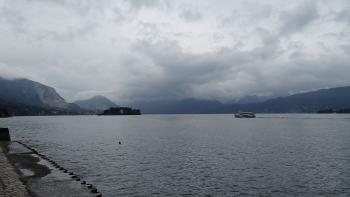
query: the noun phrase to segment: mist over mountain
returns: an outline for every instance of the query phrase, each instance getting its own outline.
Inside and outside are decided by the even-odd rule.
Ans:
[[[324,89],[283,97],[274,98],[263,101],[266,97],[259,98],[255,97],[246,97],[246,100],[242,99],[236,103],[223,103],[213,100],[199,100],[190,98],[179,100],[174,99],[151,101],[143,101],[128,103],[128,106],[138,108],[144,113],[155,114],[193,114],[208,113],[212,114],[219,113],[234,113],[240,111],[251,111],[259,113],[314,113],[326,109],[343,109],[350,108],[350,86],[343,87]],[[17,79],[11,80],[0,78],[0,108],[8,109],[8,111],[15,115],[44,115],[67,114],[89,114],[113,107],[117,107],[117,105],[104,96],[96,96],[86,100],[81,100],[74,103],[68,103],[57,93],[55,89],[37,82],[26,79]],[[259,102],[251,103],[254,100]]]
[[[346,108],[350,108],[350,85],[345,87],[339,87],[335,88],[323,89],[315,91],[292,95],[290,96],[271,99],[262,103],[248,105],[238,106],[231,106],[237,110],[242,109],[249,109],[254,110],[258,112],[271,113],[313,113],[323,109],[332,108],[337,109]]]
[[[235,100],[230,103],[240,104],[257,103],[263,102],[276,97],[271,96],[260,96],[252,95],[250,96],[246,96],[242,98],[238,99]]]
[[[218,101],[205,100],[187,99],[180,100],[171,100],[149,101],[141,101],[128,104],[133,107],[141,109],[143,113],[156,114],[185,114],[218,113],[230,113],[231,109],[224,109],[226,105],[221,103]]]
[[[240,111],[251,111],[259,113],[314,113],[320,110],[331,108],[335,109],[350,108],[350,87],[339,87],[337,88],[323,89],[315,91],[287,96],[285,97],[273,98],[263,102],[253,103],[249,103],[249,102],[241,104],[240,103],[224,104],[218,101],[200,100],[190,99],[144,102],[131,103],[132,106],[142,109],[144,113],[158,114],[156,113],[165,114],[170,114],[183,113],[188,114],[207,113],[211,114],[218,113],[234,113]]]
[[[84,100],[80,100],[73,102],[82,108],[90,110],[104,110],[112,107],[116,107],[119,105],[117,105],[113,102],[104,96],[98,95],[88,99]]]

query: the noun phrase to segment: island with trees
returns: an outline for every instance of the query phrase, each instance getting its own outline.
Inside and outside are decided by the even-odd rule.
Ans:
[[[134,109],[127,107],[114,107],[110,108],[106,110],[104,110],[104,112],[98,115],[141,115],[141,111],[138,109]]]

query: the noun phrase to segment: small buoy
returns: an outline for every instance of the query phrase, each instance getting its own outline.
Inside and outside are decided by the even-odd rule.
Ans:
[[[121,144],[121,141],[119,141],[119,144]]]

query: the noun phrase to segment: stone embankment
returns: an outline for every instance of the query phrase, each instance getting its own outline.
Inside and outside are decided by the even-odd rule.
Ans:
[[[102,194],[93,185],[86,182],[79,176],[61,166],[53,160],[37,151],[33,148],[20,141],[11,141],[9,130],[6,128],[0,128],[0,197],[39,197],[43,196],[48,197],[58,197],[62,196],[81,197],[102,197]]]
[[[2,145],[4,144],[0,144],[0,197],[27,197],[29,196],[25,186],[23,184],[19,179],[19,178],[13,167],[6,157],[3,150]]]

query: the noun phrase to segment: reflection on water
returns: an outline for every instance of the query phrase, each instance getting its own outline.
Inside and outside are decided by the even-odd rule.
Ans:
[[[255,119],[236,119],[231,115],[153,115],[131,116],[76,116],[44,117],[17,117],[0,120],[0,127],[10,127],[13,140],[21,140],[53,158],[63,166],[75,172],[96,185],[105,196],[178,196],[182,195],[203,196],[239,196],[243,195],[276,196],[293,196],[297,195],[308,196],[350,196],[350,115],[312,115],[308,114],[262,115]]]

